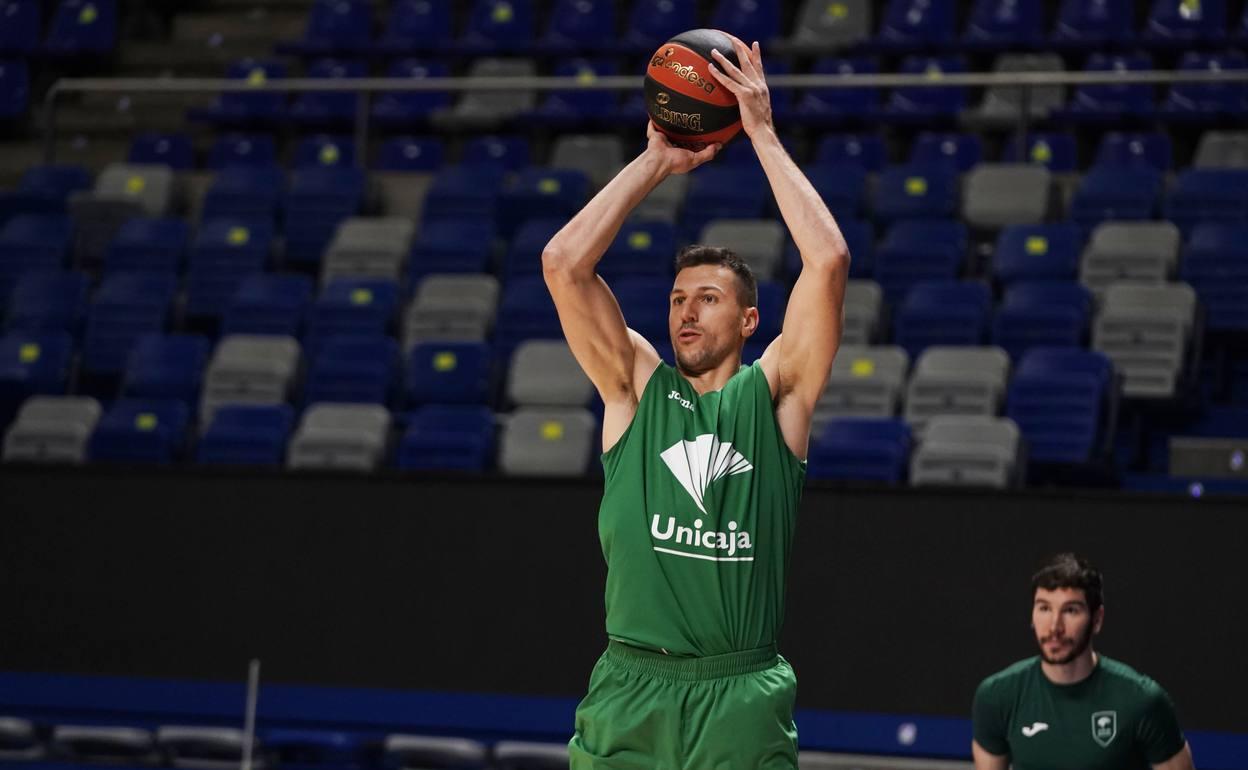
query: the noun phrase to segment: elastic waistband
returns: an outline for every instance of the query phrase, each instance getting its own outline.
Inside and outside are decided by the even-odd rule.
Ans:
[[[766,670],[779,662],[777,648],[774,644],[754,649],[712,656],[698,657],[674,656],[637,647],[610,639],[605,656],[613,663],[634,672],[664,678],[685,681],[707,680],[740,675]]]

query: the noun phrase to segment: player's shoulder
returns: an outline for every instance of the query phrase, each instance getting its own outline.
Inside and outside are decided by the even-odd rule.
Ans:
[[[1033,676],[1038,665],[1038,656],[1033,656],[1014,663],[982,680],[977,690],[978,695],[987,696],[1014,691],[1021,687],[1023,682]]]
[[[1123,662],[1108,657],[1102,654],[1099,658],[1098,665],[1103,675],[1113,682],[1115,686],[1123,688],[1145,698],[1166,697],[1165,690],[1154,679]]]

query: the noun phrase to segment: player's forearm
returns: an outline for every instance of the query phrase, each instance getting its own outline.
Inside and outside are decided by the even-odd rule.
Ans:
[[[548,243],[543,253],[543,266],[546,271],[569,272],[587,277],[593,274],[595,267],[611,244],[625,220],[635,208],[668,174],[661,159],[646,150],[622,170],[577,214]]]
[[[835,270],[839,264],[849,259],[848,247],[834,217],[804,174],[793,161],[773,131],[769,130],[751,138],[755,151],[766,174],[782,216],[799,250],[804,266]]]

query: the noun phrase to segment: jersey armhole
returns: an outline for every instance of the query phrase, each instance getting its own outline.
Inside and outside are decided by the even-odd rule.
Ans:
[[[761,358],[754,361],[750,366],[756,370],[755,375],[760,378],[767,393],[767,404],[778,439],[784,453],[792,462],[798,465],[802,473],[806,473],[808,466],[808,459],[802,459],[797,456],[788,445],[776,414],[776,405],[771,395],[770,385],[767,381],[766,374],[762,369]]]
[[[627,427],[610,449],[600,454],[600,460],[608,477],[617,459],[623,446],[631,435],[647,393],[650,391],[659,371],[664,367],[662,359],[651,373],[639,398],[637,408]]]

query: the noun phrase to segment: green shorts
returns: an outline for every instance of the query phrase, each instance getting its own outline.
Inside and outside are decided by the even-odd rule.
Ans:
[[[792,716],[797,684],[792,668],[772,647],[701,658],[674,657],[612,641],[592,672],[588,693],[576,711],[575,734],[569,744],[571,770],[794,770],[797,766],[797,735]]]

